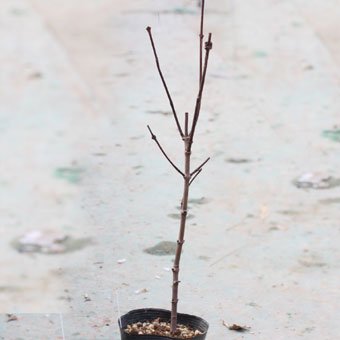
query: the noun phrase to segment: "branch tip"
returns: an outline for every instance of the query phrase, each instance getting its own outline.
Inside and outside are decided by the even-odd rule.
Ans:
[[[211,41],[212,34],[210,33],[209,32],[208,40],[209,41],[205,42],[205,50],[211,50],[213,45]]]

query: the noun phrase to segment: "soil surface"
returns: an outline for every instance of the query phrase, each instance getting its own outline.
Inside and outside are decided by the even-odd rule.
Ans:
[[[154,320],[149,322],[138,322],[127,326],[125,330],[126,334],[137,335],[154,335],[165,336],[169,337],[170,336],[177,339],[191,339],[199,335],[203,334],[198,330],[194,330],[186,326],[181,324],[177,324],[177,328],[175,332],[171,335],[171,329],[170,322],[163,321],[158,318]]]
[[[150,138],[146,125],[150,125],[165,149],[180,167],[183,161],[182,146],[156,69],[145,27],[151,25],[164,73],[181,119],[186,111],[192,112],[197,91],[199,11],[195,0],[136,1],[78,0],[1,0],[0,5],[0,59],[2,67],[0,82],[0,212],[0,340],[90,339],[119,339],[118,316],[132,309],[145,307],[170,308],[173,250],[165,246],[177,240],[179,208],[182,189],[180,178],[167,163]],[[201,316],[210,323],[207,339],[276,339],[333,340],[339,338],[340,328],[337,316],[340,305],[340,185],[340,132],[340,13],[338,0],[265,0],[237,1],[207,0],[206,30],[213,32],[213,46],[193,153],[194,168],[210,156],[210,160],[192,186],[188,225],[180,275],[179,312]],[[69,251],[49,252],[33,251],[13,246],[17,240],[26,239],[33,231],[52,232],[70,240],[87,240]],[[242,334],[223,325],[247,325],[251,330]],[[49,243],[56,244],[48,233]]]

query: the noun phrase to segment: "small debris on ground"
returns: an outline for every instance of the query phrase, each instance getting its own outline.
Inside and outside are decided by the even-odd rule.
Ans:
[[[163,270],[169,272],[171,269],[168,267],[164,267]]]
[[[177,329],[174,335],[171,335],[170,330],[170,322],[164,321],[158,318],[150,322],[139,322],[126,326],[125,333],[132,335],[148,335],[167,336],[171,336],[176,339],[190,339],[202,334],[204,334],[198,330],[195,330],[187,326],[180,324],[177,325]]]
[[[236,331],[239,332],[246,332],[250,330],[250,327],[248,326],[241,326],[237,324],[229,324],[227,323],[223,320],[222,324],[230,330]]]
[[[245,158],[229,158],[224,160],[226,161],[226,162],[234,164],[243,164],[252,162],[252,160]]]
[[[32,253],[55,254],[59,254],[79,250],[92,243],[91,238],[82,238],[76,239],[69,236],[59,231],[51,230],[31,230],[26,233],[22,236],[16,239],[12,242],[12,246],[21,253]]]
[[[127,261],[124,257],[124,259],[121,259],[117,260],[118,265],[119,264],[122,264],[126,262]]]
[[[103,317],[105,318],[96,321],[92,326],[94,328],[99,328],[106,327],[110,326],[110,325],[112,322],[110,318],[106,317]]]
[[[12,314],[6,314],[7,318],[7,322],[16,321],[18,320],[18,317],[16,315]]]
[[[88,302],[92,300],[91,299],[88,295],[89,294],[84,294],[84,302]]]
[[[54,231],[47,231],[33,230],[28,232],[24,235],[18,240],[20,247],[19,251],[24,252],[30,252],[53,253],[60,253],[65,251],[65,245],[63,244],[66,240],[68,236],[62,233]]]
[[[336,179],[329,175],[315,172],[308,172],[301,175],[301,176],[296,179],[294,183],[297,188],[308,189],[306,188],[319,189],[326,189],[334,187],[340,185],[339,180]]]
[[[137,295],[149,292],[150,291],[146,288],[141,288],[143,289],[139,289],[134,292],[136,295]]]

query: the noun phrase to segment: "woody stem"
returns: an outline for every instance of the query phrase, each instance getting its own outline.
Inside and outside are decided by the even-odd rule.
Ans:
[[[182,137],[184,141],[185,159],[185,169],[184,173],[183,194],[181,204],[181,214],[179,236],[178,236],[176,253],[174,263],[172,270],[173,274],[172,297],[171,324],[171,333],[174,334],[176,330],[177,326],[177,311],[178,297],[179,275],[180,262],[183,244],[184,244],[184,240],[186,223],[188,207],[188,202],[190,179],[191,179],[190,170],[191,146],[190,140],[189,136]]]

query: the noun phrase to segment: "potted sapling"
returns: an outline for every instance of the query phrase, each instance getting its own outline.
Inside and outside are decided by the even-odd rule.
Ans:
[[[201,0],[201,7],[200,25],[199,42],[199,87],[194,109],[191,115],[187,112],[184,115],[183,124],[181,124],[161,69],[152,33],[151,27],[146,28],[150,41],[158,72],[168,98],[179,136],[183,143],[184,151],[184,165],[182,169],[173,162],[164,150],[156,136],[148,125],[147,127],[152,139],[156,144],[161,152],[167,160],[178,173],[183,181],[183,194],[181,202],[181,208],[179,233],[174,261],[172,271],[173,276],[172,283],[172,288],[171,311],[162,309],[150,308],[132,310],[118,319],[122,340],[147,339],[153,340],[160,339],[190,339],[201,340],[205,339],[209,326],[207,322],[199,317],[192,315],[178,313],[177,309],[178,303],[178,296],[180,264],[181,257],[184,240],[188,208],[189,189],[196,178],[201,172],[204,165],[209,161],[209,157],[200,165],[196,168],[192,168],[191,153],[196,129],[200,114],[202,97],[210,52],[212,48],[212,36],[209,32],[206,42],[203,42],[204,36],[203,30],[205,1]]]

